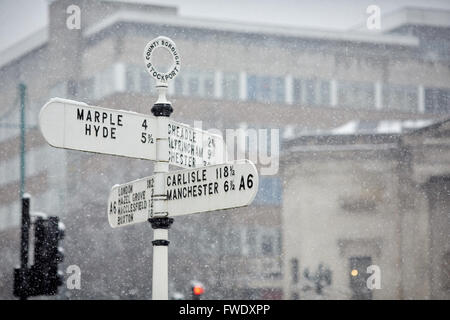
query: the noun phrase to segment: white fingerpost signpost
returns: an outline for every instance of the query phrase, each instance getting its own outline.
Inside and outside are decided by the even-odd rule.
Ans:
[[[168,38],[160,36],[150,41],[146,46],[144,50],[144,57],[146,69],[156,81],[156,88],[158,92],[158,99],[151,109],[152,114],[156,117],[157,124],[156,143],[156,160],[154,168],[154,182],[152,200],[153,211],[149,221],[154,229],[153,252],[153,264],[152,295],[153,299],[162,300],[168,300],[168,230],[173,222],[173,218],[169,217],[167,199],[164,186],[164,176],[169,170],[168,118],[173,111],[171,104],[166,98],[168,85],[168,81],[173,79],[178,73],[180,69],[180,58],[174,42]],[[155,69],[152,58],[154,53],[157,48],[163,48],[169,51],[172,55],[174,62],[167,73],[162,73]]]
[[[150,41],[146,46],[144,52],[145,68],[156,81],[158,99],[151,109],[153,116],[133,112],[90,106],[84,103],[65,99],[53,98],[41,109],[39,116],[39,127],[47,142],[54,147],[128,157],[155,161],[154,175],[112,187],[108,201],[108,221],[113,228],[149,221],[154,230],[153,247],[153,263],[152,298],[156,300],[168,300],[168,230],[173,222],[174,216],[240,207],[248,205],[253,201],[258,189],[258,173],[254,164],[247,160],[227,162],[225,148],[222,137],[169,119],[173,109],[166,97],[169,81],[174,79],[180,71],[180,57],[174,42],[169,38],[161,36]],[[161,47],[171,54],[173,63],[167,72],[160,72],[153,63],[154,51]],[[169,172],[169,164],[185,168],[181,170]]]

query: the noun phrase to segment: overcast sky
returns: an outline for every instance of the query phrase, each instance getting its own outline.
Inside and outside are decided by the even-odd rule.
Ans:
[[[188,17],[198,17],[212,19],[229,20],[284,25],[292,25],[301,27],[344,30],[365,22],[367,18],[366,8],[373,3],[381,8],[381,24],[383,15],[405,6],[431,7],[450,10],[450,0],[313,0],[142,0],[136,1],[124,0],[128,2],[143,2],[159,4],[174,5],[178,7],[180,15]],[[48,21],[47,6],[47,0],[0,0],[0,51],[17,42],[34,31],[46,25]]]

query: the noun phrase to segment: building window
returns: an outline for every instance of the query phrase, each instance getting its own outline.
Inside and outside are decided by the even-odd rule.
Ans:
[[[330,93],[331,95],[330,88],[330,81],[324,80],[320,80],[319,84],[320,88],[319,100],[319,104],[326,106],[330,105],[331,103],[331,99]]]
[[[305,89],[304,88],[305,96],[305,103],[308,105],[315,105],[316,103],[316,85],[315,80],[311,79],[308,79],[304,81],[304,85]]]
[[[142,67],[135,65],[127,65],[125,73],[126,89],[127,92],[140,93],[148,95],[155,93],[155,81],[150,76],[147,71],[142,69]]]
[[[242,244],[242,249],[241,253],[245,256],[256,257],[275,257],[281,253],[281,233],[278,227],[254,226],[247,226],[242,229],[241,237],[243,241]]]
[[[294,79],[293,84],[293,98],[294,102],[298,103],[302,103],[302,81],[299,79]]]
[[[400,85],[386,84],[383,87],[383,104],[385,108],[405,111],[414,112],[418,111],[418,91],[417,87]]]
[[[273,257],[281,253],[281,234],[279,228],[267,227],[260,227],[258,231],[259,235],[260,251],[260,255],[268,257]]]
[[[325,106],[330,105],[330,80],[318,79],[311,78],[309,79],[297,79],[299,78],[293,80],[293,95],[294,103],[300,104],[311,105],[309,106],[318,105],[323,105]]]
[[[282,77],[278,77],[274,79],[275,83],[275,102],[281,103],[285,103],[285,95],[286,91],[285,88],[286,84],[285,83],[285,79]]]
[[[428,113],[450,113],[450,89],[436,88],[425,88],[425,111]]]
[[[261,245],[262,255],[265,256],[272,256],[274,253],[274,249],[273,247],[274,243],[273,238],[271,235],[263,234],[262,237],[262,241]]]
[[[239,97],[239,74],[237,73],[224,73],[223,75],[222,84],[223,99],[233,100],[237,100]]]
[[[266,205],[280,205],[281,203],[282,189],[282,185],[280,177],[265,176],[261,176],[260,179],[258,192],[255,198],[255,203]]]
[[[285,103],[285,79],[282,77],[276,77],[253,75],[249,75],[247,79],[247,99],[251,101],[257,101],[265,103],[276,102],[281,103]]]
[[[366,82],[342,81],[338,81],[338,97],[339,105],[346,107],[366,109],[373,109],[375,106],[375,87],[374,83]]]
[[[272,91],[273,89],[271,85],[271,78],[266,76],[262,77],[259,77],[259,80],[257,77],[257,98],[258,100],[263,102],[267,102],[271,101]]]
[[[248,76],[247,83],[247,99],[250,101],[256,101],[257,99],[257,90],[258,92],[257,83],[257,77],[255,76]]]
[[[214,72],[205,72],[203,75],[202,79],[203,85],[203,93],[202,95],[207,98],[211,98],[214,97]]]
[[[199,80],[196,76],[192,75],[190,75],[188,79],[188,93],[190,97],[198,96],[200,95],[199,84]]]
[[[183,76],[178,76],[175,78],[174,89],[174,94],[179,96],[183,95],[193,97],[203,97],[210,98],[214,97],[214,91],[215,83],[214,72],[210,71],[203,72],[199,71],[194,71],[190,70],[183,73]]]
[[[355,257],[350,257],[349,262],[350,268],[349,272],[350,282],[350,288],[352,292],[352,299],[359,300],[372,300],[372,294],[371,290],[367,286],[367,279],[371,275],[367,273],[367,267],[372,265],[372,258],[368,256],[359,256]]]

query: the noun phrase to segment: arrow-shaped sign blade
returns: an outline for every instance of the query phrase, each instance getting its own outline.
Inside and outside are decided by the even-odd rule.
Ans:
[[[259,181],[257,169],[253,163],[248,160],[239,160],[231,163],[209,166],[200,168],[175,171],[164,174],[169,216],[175,216],[234,208],[249,205],[255,197],[258,189]],[[154,176],[151,176],[120,185],[115,185],[111,191],[108,202],[108,221],[113,228],[146,221],[153,213],[153,207],[152,203]]]
[[[152,202],[153,190],[154,176],[139,179],[125,184],[112,186],[108,202],[108,219],[109,223],[113,228],[137,223],[144,222],[152,215]]]
[[[181,123],[169,119],[168,124],[169,161],[170,164],[185,168],[195,168],[218,164],[226,163],[226,151],[224,142],[221,135],[215,134]]]
[[[41,110],[39,116],[39,124],[41,132],[48,143],[55,147],[135,158],[152,160],[156,160],[156,150],[154,138],[156,127],[156,119],[152,116],[126,111],[90,106],[81,102],[57,98],[52,98]]]
[[[233,208],[245,206],[251,203],[256,195],[258,188],[258,174],[255,165],[248,160],[240,160],[232,163],[209,166],[201,168],[183,170],[171,172],[166,174],[166,185],[169,215],[174,216],[195,213]]]

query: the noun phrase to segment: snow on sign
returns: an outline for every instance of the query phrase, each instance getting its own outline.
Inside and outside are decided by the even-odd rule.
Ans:
[[[39,116],[39,124],[41,132],[48,143],[55,147],[136,158],[152,160],[156,160],[156,150],[154,139],[156,124],[155,117],[127,111],[117,110],[91,106],[81,102],[57,98],[52,98],[41,110]]]
[[[187,125],[173,121],[169,119],[168,124],[169,159],[170,164],[185,168],[194,168],[217,164],[224,163],[225,161],[225,148],[223,139],[220,135],[212,134],[206,131],[191,127]]]
[[[210,166],[200,168],[175,171],[164,174],[165,186],[168,203],[168,212],[170,217],[181,215],[246,206],[252,202],[258,190],[258,173],[253,163],[248,160],[241,160],[230,163]],[[113,186],[108,201],[108,221],[113,228],[146,221],[153,213],[154,177],[151,176],[120,185]]]

